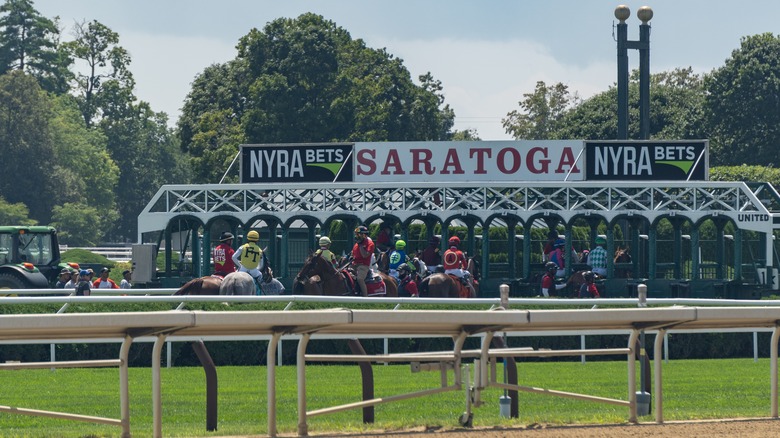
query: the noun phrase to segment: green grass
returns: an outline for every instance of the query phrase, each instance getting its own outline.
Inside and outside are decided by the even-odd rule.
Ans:
[[[664,412],[666,420],[748,417],[766,417],[770,415],[770,382],[769,359],[730,359],[726,360],[677,360],[664,364]],[[207,432],[205,417],[205,376],[201,368],[162,369],[163,419],[163,436],[195,436],[261,435],[266,433],[266,367],[218,367],[219,399],[218,432]],[[118,369],[93,369],[27,370],[0,372],[0,405],[67,412],[115,418],[119,418]],[[376,406],[376,424],[363,426],[361,410],[353,410],[309,419],[309,431],[314,434],[332,431],[394,430],[420,426],[458,427],[458,417],[465,409],[465,392],[459,391]],[[503,391],[492,388],[482,393],[484,405],[474,410],[474,426],[521,426],[533,423],[562,424],[626,423],[629,409],[611,405],[520,392],[520,419],[501,419],[497,401]],[[518,364],[519,384],[627,400],[627,371],[625,362],[539,362]],[[334,404],[360,401],[360,372],[356,366],[309,366],[307,370],[308,410],[323,408]],[[120,428],[64,420],[0,413],[0,434],[4,437],[90,437],[119,436]],[[439,386],[439,374],[431,372],[411,374],[408,365],[386,366],[376,365],[374,369],[377,398]],[[134,438],[152,435],[151,368],[132,368],[130,372],[131,428]],[[295,366],[277,368],[278,429],[281,434],[295,434],[297,419],[297,391]],[[639,421],[654,421],[649,415]]]

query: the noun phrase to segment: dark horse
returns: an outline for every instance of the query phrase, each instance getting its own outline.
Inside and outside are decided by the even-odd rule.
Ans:
[[[615,277],[620,278],[632,278],[632,270],[630,266],[625,267],[633,261],[629,252],[630,248],[629,247],[623,248],[618,247],[615,253],[613,261],[615,265]]]
[[[293,294],[320,295],[353,295],[355,290],[359,290],[352,273],[345,267],[337,270],[333,265],[318,254],[309,257],[293,281]],[[380,272],[379,276],[384,284],[385,296],[390,297],[398,297],[397,285],[394,279],[388,275]]]
[[[172,295],[255,295],[255,283],[253,278],[247,272],[233,272],[224,277],[213,275],[193,279],[186,283]]]
[[[470,290],[462,284],[460,280],[451,275],[446,274],[442,272],[433,273],[422,279],[419,285],[420,293],[420,297],[443,298],[475,298],[479,294],[478,269],[476,262],[473,257],[468,260],[468,270],[471,275],[471,283],[474,288],[474,295],[472,295]]]

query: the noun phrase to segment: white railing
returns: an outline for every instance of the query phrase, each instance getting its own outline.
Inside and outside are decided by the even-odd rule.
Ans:
[[[394,311],[409,305],[443,305],[461,306],[483,305],[495,308],[501,305],[500,298],[453,299],[439,298],[379,298],[291,295],[261,296],[217,295],[213,296],[171,295],[178,289],[158,288],[154,289],[93,289],[90,296],[74,296],[72,290],[54,289],[23,289],[2,291],[12,296],[0,297],[0,304],[8,305],[27,304],[63,304],[57,313],[63,313],[73,304],[102,303],[106,304],[133,303],[178,303],[177,310],[182,310],[187,303],[223,303],[230,304],[253,303],[286,303],[284,310],[290,310],[298,303],[328,303],[341,307],[351,304],[361,304],[394,305]],[[596,308],[600,306],[639,306],[639,298],[560,299],[540,298],[509,298],[509,308],[526,308],[530,306],[540,306],[553,308],[574,306]],[[780,307],[780,300],[742,300],[720,299],[664,298],[647,298],[648,306],[707,306]],[[753,360],[758,361],[758,333],[773,332],[769,327],[744,328],[687,329],[683,330],[667,329],[664,333],[664,361],[669,362],[669,334],[708,333],[753,333]],[[81,339],[65,341],[58,339],[19,342],[13,341],[0,341],[0,344],[51,344],[51,361],[55,361],[55,344],[60,343],[121,343],[123,338],[97,340]],[[550,330],[529,332],[507,332],[506,337],[551,336],[571,336],[570,332]],[[626,334],[621,330],[583,330],[578,334],[584,351],[587,336]],[[268,341],[271,337],[267,335],[244,335],[227,337],[207,337],[213,341],[256,340]],[[172,335],[168,337],[167,366],[172,367],[171,343],[196,341],[205,337],[192,338]],[[365,336],[366,339],[384,339],[384,354],[389,354],[388,339],[398,336]],[[321,339],[351,339],[355,336],[327,335],[317,335]],[[278,365],[282,364],[282,343],[279,341],[277,355]],[[300,340],[300,334],[283,335],[283,340]],[[135,342],[155,342],[155,337],[138,338]],[[646,334],[657,334],[658,330],[647,330]],[[585,355],[580,359],[585,364]]]

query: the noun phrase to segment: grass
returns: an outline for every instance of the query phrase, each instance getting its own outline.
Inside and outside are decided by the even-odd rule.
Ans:
[[[218,432],[207,432],[205,417],[205,377],[202,369],[194,367],[162,369],[163,435],[174,437],[245,435],[266,434],[266,367],[253,367],[218,367],[219,399]],[[769,359],[726,359],[722,360],[677,360],[664,364],[664,412],[666,420],[748,417],[766,417],[771,414]],[[118,373],[116,369],[19,370],[0,372],[0,405],[67,412],[115,418],[119,418]],[[374,425],[362,425],[362,411],[356,410],[309,418],[309,431],[314,434],[332,431],[398,430],[422,426],[458,427],[458,418],[465,408],[465,392],[458,391],[376,406]],[[502,391],[491,387],[481,395],[485,405],[474,409],[474,426],[520,426],[536,423],[559,424],[585,423],[589,424],[626,423],[629,409],[611,405],[520,392],[520,419],[504,419],[499,416],[498,399]],[[611,362],[549,362],[523,363],[518,366],[519,384],[627,400],[626,362]],[[361,393],[359,372],[357,366],[309,366],[307,370],[307,410],[358,401]],[[120,436],[121,429],[115,427],[39,417],[0,413],[0,435],[7,437],[91,437]],[[374,366],[377,398],[439,386],[439,374],[430,372],[411,374],[408,365]],[[134,438],[152,435],[151,369],[133,367],[130,371],[131,428]],[[277,368],[277,391],[278,429],[281,434],[295,434],[297,421],[297,387],[295,366]],[[653,421],[652,415],[639,421]]]

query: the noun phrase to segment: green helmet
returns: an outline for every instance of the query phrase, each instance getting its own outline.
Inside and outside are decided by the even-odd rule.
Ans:
[[[395,247],[397,250],[401,250],[405,249],[406,245],[405,241],[401,240],[399,240],[395,243]]]

